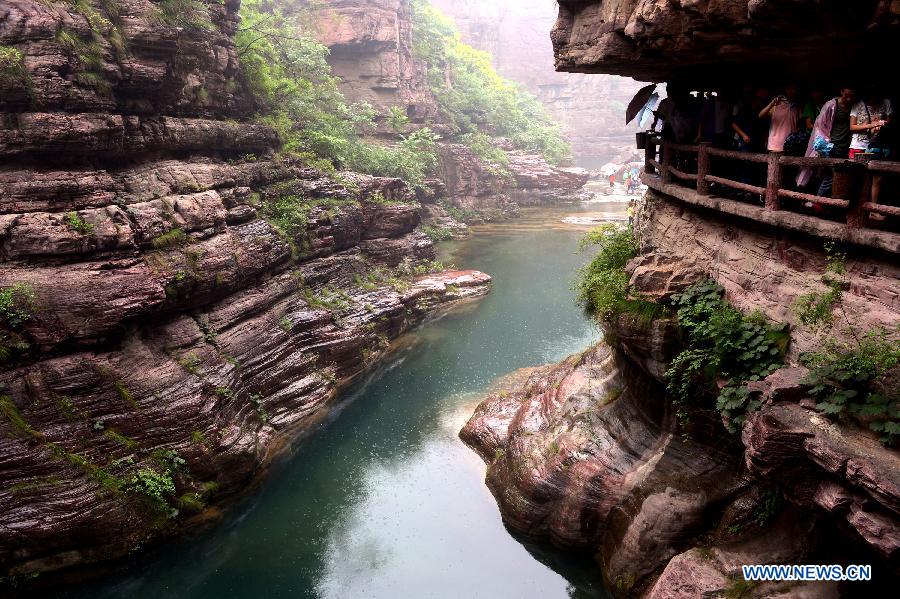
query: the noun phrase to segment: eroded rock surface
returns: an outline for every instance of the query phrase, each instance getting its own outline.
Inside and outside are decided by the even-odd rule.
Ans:
[[[0,320],[0,505],[0,579],[4,583],[121,557],[151,540],[214,517],[227,499],[247,490],[297,433],[321,417],[341,386],[377,362],[392,340],[446,304],[487,293],[491,277],[475,271],[434,272],[432,241],[420,231],[421,207],[402,181],[343,172],[338,179],[272,153],[279,143],[275,130],[246,120],[254,110],[243,84],[232,38],[238,23],[236,0],[195,2],[207,24],[170,26],[161,21],[158,2],[122,0],[107,24],[80,3],[15,0],[0,6],[0,43],[23,53],[25,95],[0,88],[0,289],[27,289],[17,299],[15,314],[5,309]],[[287,216],[266,209],[283,203],[291,207]],[[72,39],[95,40],[87,50]]]
[[[894,3],[873,1],[848,3],[837,0],[802,0],[791,2],[775,0],[559,0],[559,17],[552,33],[557,69],[562,71],[612,73],[648,80],[694,79],[707,85],[716,80],[746,80],[748,73],[757,68],[760,76],[774,68],[780,73],[793,69],[793,76],[827,78],[829,73],[845,71],[852,66],[877,71],[881,60],[888,60],[891,36],[897,34],[900,12]],[[836,43],[822,44],[823,37]],[[863,61],[851,62],[855,57],[864,57]],[[871,61],[880,51],[886,54]]]

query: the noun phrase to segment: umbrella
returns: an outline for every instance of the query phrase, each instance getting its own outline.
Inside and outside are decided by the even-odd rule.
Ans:
[[[637,117],[638,127],[642,129],[645,128],[649,121],[651,116],[657,105],[659,99],[659,95],[653,92],[645,105],[638,114]]]
[[[641,88],[633,97],[628,106],[626,112],[626,124],[629,124],[648,103],[652,96],[658,84],[653,83]]]

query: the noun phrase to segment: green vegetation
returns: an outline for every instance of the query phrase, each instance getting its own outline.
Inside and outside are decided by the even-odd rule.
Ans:
[[[182,245],[187,242],[187,237],[183,230],[175,228],[167,232],[154,237],[151,241],[152,246],[156,249],[164,249]]]
[[[499,76],[491,65],[489,55],[464,44],[451,21],[426,0],[414,0],[414,52],[417,57],[427,61],[429,85],[441,111],[443,119],[453,127],[456,133],[463,136],[487,131],[510,139],[518,148],[542,153],[549,162],[556,164],[567,159],[571,153],[559,130],[538,100],[516,84]]]
[[[29,81],[29,74],[24,63],[24,55],[21,51],[14,47],[5,45],[0,45],[0,88],[11,88],[17,86],[27,85]]]
[[[307,13],[300,8],[289,14],[267,0],[246,0],[241,3],[241,23],[236,36],[236,45],[249,89],[256,101],[262,120],[279,131],[283,152],[299,155],[312,165],[333,172],[335,168],[347,168],[373,174],[399,177],[415,188],[422,185],[427,174],[437,161],[436,146],[438,135],[424,127],[404,137],[395,145],[380,145],[363,140],[361,136],[374,130],[375,110],[367,104],[349,104],[340,92],[327,60],[328,49],[313,39]],[[399,116],[394,115],[391,121],[399,125]]]
[[[40,433],[30,426],[22,416],[17,406],[9,396],[5,395],[0,395],[0,413],[12,426],[17,433],[23,436],[38,439],[41,437]]]
[[[206,6],[201,0],[161,0],[158,4],[154,16],[157,23],[185,28],[191,30],[213,29]]]
[[[33,315],[35,308],[35,295],[31,286],[25,283],[16,283],[15,285],[0,289],[0,320],[4,325],[15,328],[20,326]]]
[[[131,407],[135,409],[139,408],[138,403],[130,391],[125,385],[122,381],[116,381],[114,384],[117,394],[119,398],[126,402]]]
[[[645,326],[653,319],[665,314],[665,308],[659,304],[644,299],[634,293],[629,284],[629,278],[624,269],[628,261],[637,255],[638,245],[631,228],[623,228],[613,224],[606,224],[592,230],[581,240],[581,250],[591,247],[597,246],[599,251],[589,264],[579,270],[574,289],[576,293],[576,301],[600,320],[606,322],[614,322],[620,315],[627,314],[633,317],[638,324]]]
[[[70,211],[63,217],[67,225],[82,235],[88,235],[92,234],[95,228],[93,224],[86,221],[80,217],[76,211]]]
[[[104,432],[104,436],[131,451],[135,451],[139,448],[139,444],[135,440],[112,429],[106,429]]]
[[[433,243],[450,240],[454,238],[454,233],[452,229],[445,227],[427,225],[420,227],[420,231],[429,237]]]
[[[341,289],[334,289],[330,287],[323,287],[315,291],[309,288],[303,288],[303,294],[304,298],[309,305],[314,308],[322,308],[339,313],[349,309],[352,304],[352,297],[345,291]]]
[[[900,396],[896,382],[889,382],[889,372],[900,364],[900,342],[883,330],[869,332],[859,340],[856,347],[830,340],[826,341],[821,351],[804,354],[801,359],[811,370],[804,383],[810,385],[810,394],[818,400],[817,408],[827,415],[834,418],[849,416],[867,424],[870,429],[879,433],[884,444],[893,444],[900,434]]]
[[[467,208],[461,208],[453,205],[446,201],[441,201],[440,205],[449,216],[458,221],[465,223],[482,222],[482,217],[477,211]]]
[[[786,325],[774,325],[767,322],[761,314],[745,315],[724,300],[724,290],[713,281],[708,280],[689,287],[685,292],[672,297],[678,323],[685,338],[685,347],[671,363],[667,373],[668,389],[678,410],[679,421],[685,429],[690,423],[687,408],[689,404],[703,397],[717,396],[716,408],[725,416],[729,430],[733,432],[745,419],[747,414],[760,408],[760,401],[752,396],[744,381],[758,381],[781,367],[790,338]]]
[[[757,525],[764,526],[772,522],[779,511],[782,503],[782,493],[778,487],[770,487],[764,491],[760,501],[753,513],[754,519]]]
[[[827,261],[827,265],[821,281],[829,290],[823,293],[813,292],[799,296],[795,304],[795,311],[800,322],[814,330],[819,330],[829,328],[833,325],[833,316],[834,308],[840,305],[844,289],[849,285],[844,277],[846,254],[840,251],[833,242],[827,242],[824,247]]]
[[[17,283],[8,287],[0,289],[0,363],[7,362],[17,355],[27,352],[31,346],[23,330],[24,325],[34,314],[36,307],[36,297],[30,285],[23,283]]]
[[[201,360],[194,352],[190,352],[177,360],[184,370],[193,375],[199,375],[200,371],[200,366]]]
[[[163,472],[147,467],[142,467],[128,480],[125,489],[143,499],[156,511],[172,518],[178,512],[172,509],[170,503],[176,492],[175,486],[171,471],[167,470]]]

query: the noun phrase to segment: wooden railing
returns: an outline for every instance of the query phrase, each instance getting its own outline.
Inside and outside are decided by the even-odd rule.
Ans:
[[[654,135],[649,135],[645,155],[645,172],[658,175],[663,184],[675,183],[695,188],[697,193],[704,196],[710,194],[710,183],[759,196],[763,201],[766,210],[773,211],[783,210],[782,200],[797,202],[810,202],[835,209],[846,210],[846,222],[849,227],[866,227],[869,213],[900,218],[900,207],[871,202],[872,178],[879,175],[900,175],[900,163],[885,161],[856,162],[846,159],[794,157],[776,153],[761,154],[714,148],[709,142],[695,145],[664,142]],[[839,170],[835,175],[835,190],[840,189],[839,197],[826,197],[786,188],[783,181],[785,167],[791,167]],[[731,179],[711,171],[711,158],[736,161],[740,163],[766,165],[765,187]],[[659,147],[662,148],[661,161],[657,159]]]

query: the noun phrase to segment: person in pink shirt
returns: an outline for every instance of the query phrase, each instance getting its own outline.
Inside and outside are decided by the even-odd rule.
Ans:
[[[800,110],[796,100],[798,93],[798,86],[792,83],[787,85],[784,94],[775,97],[759,112],[759,118],[771,118],[767,146],[767,150],[771,152],[783,152],[786,138],[799,130],[799,124]]]

